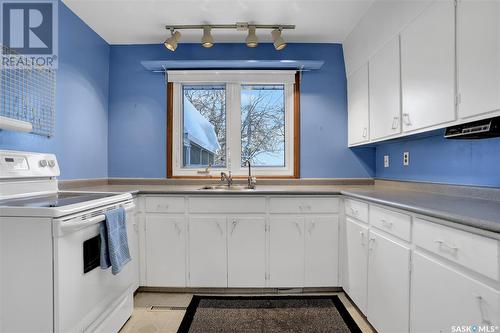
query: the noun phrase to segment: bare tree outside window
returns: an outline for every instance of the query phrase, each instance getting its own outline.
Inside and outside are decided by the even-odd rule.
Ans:
[[[242,167],[247,160],[250,160],[254,166],[269,167],[285,167],[285,118],[284,85],[243,85],[241,91],[241,161]]]
[[[285,167],[285,106],[284,85],[241,85],[241,122],[240,126],[241,136],[241,164],[243,167],[248,159],[254,167]],[[183,85],[184,97],[184,167],[198,167],[210,164],[215,167],[226,167],[226,93],[225,86],[219,86]],[[218,144],[218,150],[210,139],[210,126],[206,126],[207,122],[212,125]],[[205,135],[205,140],[196,140]],[[197,132],[204,132],[204,134],[196,134]],[[203,127],[203,131],[196,129]]]

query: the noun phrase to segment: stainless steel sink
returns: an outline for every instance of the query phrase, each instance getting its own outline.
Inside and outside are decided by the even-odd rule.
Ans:
[[[247,187],[249,186],[243,185],[232,185],[230,186],[226,185],[206,185],[199,189],[199,190],[203,190],[222,191],[253,191],[256,189]]]

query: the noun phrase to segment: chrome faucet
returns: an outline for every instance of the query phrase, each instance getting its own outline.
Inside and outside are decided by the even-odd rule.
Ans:
[[[233,184],[232,174],[230,170],[227,175],[225,172],[221,172],[221,181],[227,181],[227,186],[229,187]]]
[[[250,189],[255,189],[257,180],[256,179],[255,177],[252,177],[251,170],[251,164],[250,160],[247,160],[246,163],[248,167],[248,179],[247,177],[248,187]]]

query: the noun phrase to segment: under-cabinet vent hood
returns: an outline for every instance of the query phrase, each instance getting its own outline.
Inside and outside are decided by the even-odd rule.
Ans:
[[[500,136],[500,116],[498,117],[490,118],[458,125],[453,126],[446,128],[445,134],[445,138],[450,139],[478,139],[498,137]]]

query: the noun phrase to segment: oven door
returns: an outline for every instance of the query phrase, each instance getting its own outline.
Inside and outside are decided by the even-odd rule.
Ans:
[[[133,246],[135,234],[133,211],[134,204],[130,202],[124,205],[126,210],[127,232],[132,261],[126,264],[119,274],[113,275],[110,268],[104,270],[100,268],[100,251],[99,224],[104,221],[104,216],[98,212],[94,212],[90,218],[74,217],[69,220],[54,220],[54,268],[55,332],[85,332],[90,325],[95,325],[96,321],[102,320],[102,316],[111,311],[127,293],[132,293],[136,288],[136,262],[138,258],[134,256]]]

